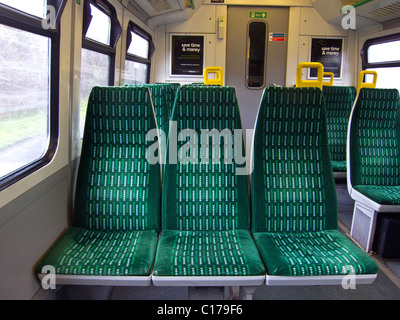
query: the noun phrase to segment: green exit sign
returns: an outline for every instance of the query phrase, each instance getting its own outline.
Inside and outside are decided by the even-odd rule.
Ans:
[[[267,17],[267,12],[255,12],[251,11],[250,14],[250,18],[255,19],[266,19]]]

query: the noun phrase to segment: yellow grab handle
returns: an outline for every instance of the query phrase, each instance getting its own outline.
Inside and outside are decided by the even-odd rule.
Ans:
[[[364,70],[360,72],[357,89],[357,92],[359,92],[361,88],[376,88],[377,80],[377,76],[378,76],[376,71],[368,70]],[[364,80],[364,75],[367,75],[365,74],[369,74],[374,76],[373,82],[371,83],[365,83]]]
[[[223,86],[223,69],[220,67],[206,67],[204,71],[204,84],[207,85],[219,85]],[[210,79],[210,74],[215,74],[215,78],[214,79]]]
[[[333,86],[334,74],[335,73],[329,72],[325,72],[324,71],[323,76],[328,76],[330,77],[330,81],[327,82],[323,82],[323,86]]]
[[[303,62],[299,64],[297,68],[296,87],[317,87],[321,89],[322,91],[323,81],[323,70],[324,68],[322,64],[317,62]],[[304,68],[317,68],[318,70],[317,76],[317,80],[303,80],[302,77],[302,69]]]

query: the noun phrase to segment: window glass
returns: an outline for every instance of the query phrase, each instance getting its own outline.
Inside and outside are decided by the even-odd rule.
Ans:
[[[369,46],[368,51],[368,62],[371,63],[389,62],[396,61],[400,61],[400,41],[390,41],[392,42],[380,43]]]
[[[149,48],[149,41],[134,32],[131,32],[132,36],[132,41],[129,47],[127,53],[135,55],[146,59],[148,58]]]
[[[369,70],[376,71],[378,75],[377,79],[377,83],[376,87],[379,88],[395,88],[399,90],[400,90],[399,73],[400,75],[400,67],[390,67],[386,68],[372,68],[367,70]],[[365,75],[365,81],[370,84],[373,80],[373,76],[371,75]]]
[[[392,35],[369,39],[364,44],[361,53],[363,70],[369,70],[376,71],[378,75],[377,80],[377,88],[395,88],[400,90],[400,82],[398,77],[400,70],[400,34],[392,34]],[[366,75],[365,80],[367,82],[372,82],[372,75]]]
[[[126,60],[125,65],[125,84],[134,85],[138,85],[147,83],[148,71],[148,66],[145,64],[132,61],[128,60]]]
[[[83,48],[81,55],[81,67],[80,90],[80,117],[79,115],[80,123],[80,136],[83,137],[83,131],[85,120],[87,104],[88,100],[91,90],[94,86],[109,86],[109,80],[110,70],[111,56]]]
[[[97,2],[86,0],[84,11],[84,26],[83,31],[87,30],[82,40],[81,63],[80,90],[79,105],[73,110],[73,134],[72,141],[74,155],[79,155],[80,151],[80,143],[83,136],[88,98],[93,87],[98,86],[108,86],[114,84],[115,52],[115,46],[119,38],[121,29],[117,18],[115,9],[109,2],[105,0]],[[87,27],[85,21],[90,21]],[[114,29],[114,35],[110,32]]]
[[[40,18],[45,18],[46,16],[46,8],[47,0],[0,0],[0,4],[1,3],[32,15],[36,16]]]
[[[47,151],[49,140],[50,87],[50,53],[51,43],[50,38],[20,30],[0,24],[0,42],[3,50],[0,50],[0,133],[0,178],[40,158]]]
[[[248,36],[248,45],[247,68],[247,72],[246,83],[247,87],[252,88],[262,88],[264,85],[265,65],[266,55],[266,23],[261,21],[253,21],[249,23]]]
[[[151,35],[147,32],[131,21],[128,24],[126,56],[124,75],[124,83],[127,84],[133,85],[149,83],[149,79],[151,64],[151,56],[154,52],[154,46]]]
[[[92,4],[90,4],[92,17],[88,30],[86,34],[86,38],[93,40],[106,45],[110,45],[111,18],[106,14]]]
[[[0,0],[0,129],[0,191],[24,178],[50,162],[54,155],[57,147],[59,128],[59,86],[60,44],[59,23],[66,0],[50,1],[58,14],[52,24],[56,27],[51,30],[42,26],[40,20],[46,17],[48,0]]]

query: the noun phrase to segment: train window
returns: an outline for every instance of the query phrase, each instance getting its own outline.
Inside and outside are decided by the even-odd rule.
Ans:
[[[128,60],[126,60],[125,65],[125,84],[132,85],[137,85],[144,84],[149,82],[148,78],[149,70],[148,66],[145,64],[132,61]]]
[[[367,40],[364,45],[361,52],[363,70],[372,70],[378,72],[377,87],[380,88],[396,88],[400,90],[400,83],[398,79],[398,75],[400,71],[400,33],[391,35]],[[365,81],[369,82],[371,76],[367,75]]]
[[[131,21],[128,23],[127,42],[127,49],[125,67],[125,83],[133,85],[138,84],[148,83],[150,79],[151,56],[154,51],[154,46],[151,35],[149,34]]]
[[[396,40],[398,41],[393,41],[385,43],[374,44],[369,47],[368,50],[368,60],[370,63],[391,62],[396,61],[400,61],[400,40]]]
[[[7,5],[18,10],[43,19],[46,15],[46,7],[43,0],[25,0],[21,1],[11,0],[1,0],[0,3]]]
[[[0,71],[0,128],[0,191],[30,174],[50,162],[55,152],[58,136],[59,64],[60,37],[59,32],[59,21],[65,2],[61,1],[53,1],[52,6],[58,14],[51,17],[50,23],[45,19],[50,1],[40,0],[22,0],[18,1],[0,0],[0,42],[3,49],[0,53],[2,64]]]
[[[248,42],[247,51],[246,86],[251,89],[263,88],[264,86],[265,65],[266,59],[266,44],[267,26],[264,21],[250,21],[248,29]]]
[[[122,30],[117,17],[115,9],[107,0],[90,0],[84,2],[83,35],[82,41],[81,62],[80,93],[79,128],[80,137],[82,137],[85,120],[87,101],[91,91],[94,86],[110,86],[114,85],[115,56],[115,47]]]
[[[131,32],[132,40],[130,45],[128,48],[127,53],[130,54],[135,55],[139,57],[147,59],[149,55],[149,41],[138,34],[134,32]]]
[[[110,80],[110,74],[111,58],[109,55],[88,49],[82,48],[81,57],[81,66],[80,89],[80,109],[79,118],[80,136],[83,137],[83,131],[85,119],[87,105],[87,101],[90,94],[91,90],[94,86],[106,86],[111,85]]]
[[[99,42],[105,45],[110,45],[111,20],[110,16],[99,9],[95,6],[93,4],[89,3],[91,10],[92,20],[91,18],[90,24],[86,33],[86,38]]]

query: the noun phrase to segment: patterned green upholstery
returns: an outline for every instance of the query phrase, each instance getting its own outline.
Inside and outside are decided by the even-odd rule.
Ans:
[[[178,89],[181,86],[180,83],[156,83],[163,85],[164,89],[165,89],[166,99],[167,104],[169,109],[169,118],[171,118],[174,104],[175,97]]]
[[[164,170],[162,204],[162,232],[158,248],[153,276],[213,276],[264,275],[265,268],[249,232],[250,220],[247,180],[246,176],[235,174],[236,163],[231,159],[230,163],[224,159],[225,139],[221,139],[219,162],[213,161],[212,157],[204,164],[201,160],[201,151],[193,155],[192,162],[184,163],[182,156],[190,156],[184,149],[193,137],[178,139],[177,154],[177,164],[167,163]],[[228,87],[182,86],[177,92],[172,120],[176,121],[178,133],[185,129],[192,129],[197,135],[196,150],[200,150],[201,129],[216,129],[220,132],[227,128],[232,136],[232,146],[234,142],[234,129],[241,129],[241,121],[234,88]],[[211,142],[206,152],[212,152]]]
[[[161,84],[147,84],[142,85],[149,88],[151,93],[151,97],[153,102],[154,110],[156,117],[158,127],[161,131],[162,129],[168,138],[169,116],[170,101],[167,99],[171,99],[170,90],[165,86]]]
[[[337,231],[337,198],[331,165],[326,126],[325,103],[321,90],[317,88],[280,88],[270,87],[265,90],[261,103],[256,125],[253,150],[254,168],[251,178],[253,235],[267,268],[267,274],[271,276],[306,276],[347,274],[348,269],[344,270],[343,266],[351,266],[358,273],[376,274],[377,267],[373,260]]]
[[[158,249],[154,275],[163,276],[241,276],[262,275],[266,272],[264,266],[256,250],[253,239],[247,230],[213,231],[185,231],[163,230]]]
[[[333,172],[347,172],[346,159],[346,152],[347,136],[348,122],[356,94],[356,90],[354,87],[336,86],[324,86],[323,91],[326,107],[328,138],[331,155],[332,165]]]
[[[146,139],[146,132],[156,126],[149,90],[144,87],[94,87],[89,98],[80,163],[77,180],[73,225],[60,239],[38,266],[38,273],[44,265],[54,265],[57,274],[92,275],[109,275],[150,276],[160,225],[160,198],[161,182],[159,165],[149,165],[146,159],[147,144]]]
[[[354,189],[381,204],[396,205],[400,205],[400,110],[399,93],[397,89],[373,89],[363,88],[360,91],[356,104],[354,108],[350,130],[350,143],[351,183]]]
[[[155,253],[157,240],[157,234],[152,231],[97,231],[86,229],[71,227],[60,239],[51,250],[47,256],[42,260],[38,268],[38,272],[46,265],[51,265],[55,267],[56,274],[75,275],[94,275],[99,276],[104,275],[111,276],[149,276],[151,272],[151,268]]]
[[[167,93],[168,87],[161,84],[144,84],[143,86],[147,87],[150,91],[157,123],[158,129],[162,131],[165,135],[160,135],[160,151],[161,163],[164,163],[164,161],[166,154],[165,146],[167,142],[169,131],[169,102],[167,99]],[[165,142],[163,139],[164,136]]]
[[[167,125],[168,127],[168,122],[172,114],[173,105],[176,91],[174,91],[173,87],[171,84],[167,83],[160,83],[156,84],[159,85],[163,87],[165,95],[165,104],[167,105],[168,109],[168,118]]]
[[[252,177],[252,184],[253,232],[284,232],[318,231],[337,228],[337,200],[334,182],[332,175],[326,129],[326,120],[323,96],[320,90],[313,88],[267,88],[264,93],[255,130],[254,147],[254,169]]]
[[[268,274],[280,276],[317,276],[346,274],[350,269],[356,274],[375,274],[378,270],[374,260],[370,258],[345,236],[336,230],[323,230],[323,231],[304,233],[255,233],[254,237],[266,262]]]

